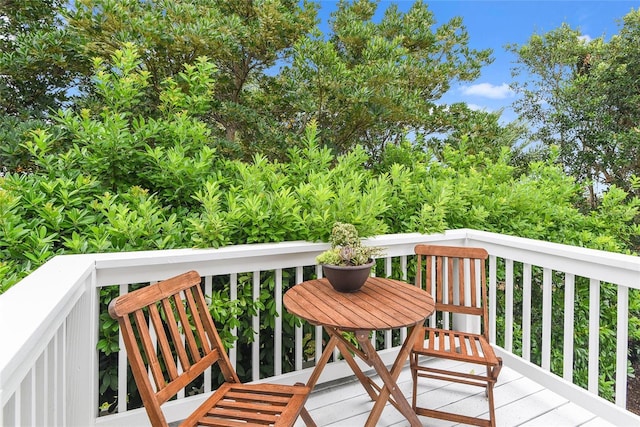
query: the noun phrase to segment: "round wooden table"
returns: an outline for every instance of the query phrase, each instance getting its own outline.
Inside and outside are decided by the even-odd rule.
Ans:
[[[283,302],[288,311],[314,325],[322,325],[329,335],[330,339],[307,384],[313,388],[336,346],[340,349],[342,355],[375,403],[365,426],[375,426],[387,401],[391,402],[410,422],[412,426],[421,426],[419,420],[397,385],[396,381],[409,355],[410,349],[420,328],[412,328],[401,348],[391,370],[387,369],[369,338],[369,332],[376,330],[386,330],[422,324],[434,311],[434,301],[430,294],[420,288],[398,280],[370,277],[359,291],[352,293],[343,293],[335,291],[326,279],[309,280],[294,286],[285,293]],[[351,351],[375,370],[383,381],[383,387],[379,386],[362,372],[353,358]],[[354,332],[360,348],[355,347],[341,336],[343,331]]]

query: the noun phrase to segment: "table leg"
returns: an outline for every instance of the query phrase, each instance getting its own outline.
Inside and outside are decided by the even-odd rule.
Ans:
[[[400,411],[414,427],[422,425],[417,416],[409,404],[406,398],[398,388],[396,381],[409,355],[410,349],[412,345],[419,328],[412,328],[411,333],[407,336],[393,365],[391,371],[388,370],[374,348],[369,339],[369,331],[356,331],[356,338],[367,357],[368,360],[381,378],[384,385],[377,398],[365,426],[370,427],[375,426],[381,415],[383,409],[389,399],[389,395],[393,396],[397,406]]]
[[[351,353],[351,351],[370,366],[370,364],[365,354],[351,343],[345,340],[342,336],[342,331],[332,328],[325,328],[329,335],[337,338],[337,346],[340,351],[342,356],[358,379],[369,395],[372,401],[376,400],[378,396],[379,388],[373,381],[362,372]]]
[[[332,355],[334,349],[338,343],[338,338],[330,333],[330,339],[326,346],[311,375],[307,382],[306,386],[307,386],[313,389],[317,382],[321,374],[329,359]]]

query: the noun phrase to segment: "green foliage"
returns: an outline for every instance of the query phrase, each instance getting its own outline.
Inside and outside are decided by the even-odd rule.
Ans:
[[[62,12],[68,24],[68,31],[77,39],[84,63],[89,63],[95,55],[108,62],[116,50],[121,50],[133,42],[151,82],[145,107],[154,112],[162,97],[160,82],[178,75],[186,64],[193,65],[196,58],[206,56],[216,68],[217,90],[209,100],[214,108],[203,110],[203,118],[217,135],[232,141],[230,152],[240,149],[244,151],[248,158],[257,151],[254,146],[259,139],[266,138],[269,144],[261,144],[263,148],[279,144],[281,135],[273,115],[269,93],[273,88],[275,77],[265,71],[280,61],[288,61],[291,46],[315,25],[315,4],[288,0],[263,1],[255,3],[242,0],[163,0],[151,2],[99,0],[84,0],[75,2],[75,7],[65,8]]]
[[[39,119],[46,118],[50,109],[57,109],[70,98],[66,90],[77,76],[75,64],[76,55],[73,40],[65,31],[59,12],[66,2],[59,0],[30,0],[28,1],[3,1],[0,22],[0,95],[0,114],[27,119]]]
[[[133,115],[147,95],[145,89],[149,84],[149,73],[145,71],[133,48],[114,53],[111,66],[100,60],[95,61],[95,99],[101,106],[99,110],[82,109],[78,112],[70,110],[60,110],[55,117],[56,128],[31,132],[32,139],[24,144],[42,173],[55,177],[61,173],[90,175],[100,180],[103,188],[114,192],[125,191],[131,186],[139,185],[162,196],[165,201],[177,206],[190,206],[194,202],[185,189],[198,187],[209,174],[214,163],[215,140],[211,139],[210,130],[198,117],[209,107],[208,101],[213,91],[213,82],[210,77],[213,67],[205,58],[198,59],[195,66],[186,66],[184,72],[162,82],[160,110],[163,114],[156,118]]]
[[[290,97],[292,109],[295,113],[294,127],[303,128],[312,120],[317,121],[323,140],[339,153],[346,153],[360,143],[376,161],[385,145],[400,143],[409,132],[418,135],[441,131],[444,118],[448,115],[445,108],[435,103],[448,89],[453,81],[468,81],[478,77],[481,66],[491,62],[489,50],[473,50],[468,47],[468,35],[459,16],[435,29],[435,18],[425,2],[416,1],[408,12],[400,13],[396,5],[390,5],[379,22],[373,19],[378,2],[367,0],[359,0],[353,2],[341,1],[336,12],[332,14],[332,34],[327,38],[316,35],[299,41],[294,48],[293,64],[282,73],[287,86],[295,95]]]

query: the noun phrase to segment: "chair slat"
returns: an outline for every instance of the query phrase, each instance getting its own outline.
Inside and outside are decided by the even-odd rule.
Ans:
[[[476,307],[478,306],[477,295],[477,279],[476,268],[477,266],[475,261],[471,259],[469,263],[470,277],[470,286],[471,302],[471,306]]]
[[[207,415],[209,417],[227,418],[244,420],[250,422],[269,425],[275,422],[277,418],[277,413],[262,412],[251,410],[237,410],[229,409],[217,406],[209,411]]]
[[[443,269],[442,264],[442,259],[436,259],[435,268],[435,281],[437,289],[438,301],[442,301],[444,297],[444,289],[442,269]]]
[[[162,299],[162,305],[166,315],[166,323],[171,335],[172,341],[183,371],[188,370],[191,366],[180,332],[179,333],[178,320],[174,312],[169,298]]]
[[[184,306],[185,303],[181,294],[175,294],[173,297],[175,304],[175,308],[180,320],[182,327],[182,332],[184,335],[186,342],[186,348],[188,349],[191,359],[190,359],[192,363],[198,362],[201,358],[200,352],[198,346],[191,328],[191,324],[190,322]]]
[[[453,258],[446,258],[446,273],[443,273],[443,284],[446,288],[448,296],[447,303],[454,304],[454,276]]]
[[[458,339],[460,351],[461,354],[468,355],[470,350],[472,353],[473,349],[469,349],[467,348],[467,341],[465,336],[463,335],[458,335]],[[471,347],[473,347],[473,343],[469,343]]]
[[[457,304],[461,305],[465,305],[468,300],[466,290],[465,282],[466,278],[465,271],[465,259],[459,259],[453,264],[457,263],[458,277],[458,296],[459,300],[458,300]]]
[[[169,380],[174,380],[178,375],[177,368],[165,331],[163,322],[156,303],[149,306],[149,315],[155,331],[162,357],[169,375]]]
[[[201,314],[202,310],[198,306],[195,301],[191,290],[187,289],[185,292],[186,301],[192,316],[192,318],[194,329],[194,334],[200,345],[204,353],[205,354],[211,351],[211,349],[208,337],[204,330],[204,328],[201,319]]]
[[[142,346],[147,359],[148,366],[153,376],[157,388],[159,389],[165,386],[166,383],[162,371],[156,352],[155,346],[153,344],[150,337],[150,333],[145,315],[142,310],[136,310],[133,314],[135,322],[139,332],[140,337],[142,340]]]

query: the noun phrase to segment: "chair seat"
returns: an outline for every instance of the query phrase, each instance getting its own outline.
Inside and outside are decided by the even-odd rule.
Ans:
[[[485,365],[488,366],[494,366],[501,364],[492,347],[483,335],[462,332],[435,328],[423,327],[425,340],[416,340],[413,347],[412,351],[426,356],[439,357],[460,361]]]
[[[196,426],[242,426],[246,427],[255,426],[271,426],[290,425],[298,418],[311,389],[304,385],[255,384],[225,383],[218,388],[208,399],[185,420],[180,425],[181,427]]]

